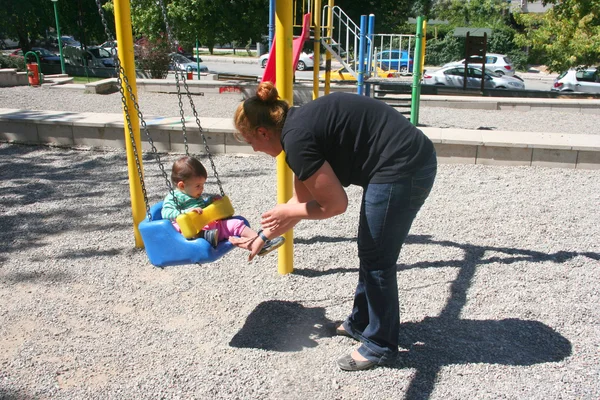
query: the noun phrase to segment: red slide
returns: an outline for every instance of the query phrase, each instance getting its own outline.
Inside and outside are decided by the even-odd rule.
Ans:
[[[308,38],[310,29],[311,13],[306,13],[303,18],[303,26],[301,36],[293,38],[293,70],[295,71],[300,55],[302,51],[303,45]],[[265,70],[261,82],[267,81],[276,82],[276,55],[275,48],[276,50],[275,40],[273,40],[271,49]]]

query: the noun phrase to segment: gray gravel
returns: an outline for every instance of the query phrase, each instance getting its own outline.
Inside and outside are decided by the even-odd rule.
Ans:
[[[443,108],[421,106],[420,110],[419,123],[423,126],[446,128],[473,129],[481,128],[504,131],[538,132],[584,134],[600,134],[600,114],[586,114],[570,112],[548,111],[498,111]],[[81,112],[97,112],[122,113],[120,94],[102,95],[84,94],[78,91],[62,89],[39,89],[27,87],[0,88],[0,108],[14,108],[34,110],[51,110]],[[234,96],[224,95],[218,97],[210,96],[204,97],[194,96],[193,99],[200,117],[231,118],[240,99]],[[176,94],[142,93],[139,97],[141,109],[144,115],[179,116],[179,108]],[[184,102],[186,115],[190,115],[189,102]]]
[[[279,276],[274,253],[248,264],[244,250],[236,249],[214,263],[157,269],[150,265],[143,250],[134,250],[125,155],[121,151],[97,152],[0,144],[0,399],[500,399],[600,399],[600,214],[600,171],[469,165],[441,165],[433,193],[418,217],[399,260],[398,273],[401,307],[401,356],[395,366],[348,374],[339,370],[334,361],[356,346],[349,338],[331,337],[333,321],[344,319],[350,309],[357,276],[356,239],[360,189],[349,187],[350,206],[346,214],[327,221],[301,223],[295,230],[295,274]],[[256,226],[261,212],[275,204],[276,179],[275,162],[266,156],[218,155],[215,160],[221,179],[239,214]],[[120,112],[107,98],[94,106],[97,96],[76,97],[60,96],[61,109]],[[165,185],[155,161],[145,160],[146,183],[152,203],[164,197]],[[22,101],[28,91],[1,90],[2,103]],[[49,96],[37,109],[50,109],[60,91],[38,90],[35,97]],[[156,94],[158,114],[168,115],[171,100]],[[208,100],[200,109],[202,117],[211,108],[235,107],[236,100],[227,105]],[[9,107],[36,108],[31,105],[13,103]],[[177,155],[167,155],[164,161],[169,165]],[[217,190],[211,181],[206,190]]]

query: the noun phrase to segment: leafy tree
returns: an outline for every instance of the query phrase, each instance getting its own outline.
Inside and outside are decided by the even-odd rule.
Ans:
[[[35,40],[45,35],[46,30],[48,26],[54,26],[54,20],[53,7],[51,1],[33,0],[6,0],[0,8],[0,30],[6,37],[19,39],[20,47],[27,51],[35,44]]]
[[[38,42],[44,42],[50,30],[56,27],[53,2],[47,0],[5,0],[0,8],[0,32],[9,37],[18,38],[22,48],[28,50]],[[57,5],[61,34],[72,34],[84,44],[98,43],[106,40],[95,1],[87,0],[58,0]],[[108,14],[107,19],[111,24],[114,19],[112,14]],[[101,0],[102,4],[108,0]]]
[[[375,33],[400,33],[400,28],[409,16],[411,16],[411,9],[415,0],[379,0],[381,1],[371,0],[367,1],[361,0],[338,0],[334,3],[341,8],[358,26],[361,15],[375,14]],[[419,0],[418,3],[422,2],[424,0]],[[327,4],[325,1],[321,3]]]
[[[600,0],[548,0],[544,4],[553,4],[552,8],[541,15],[529,14],[520,14],[516,16],[516,20],[525,26],[525,33],[517,35],[516,41],[523,46],[530,46],[534,56],[538,56],[540,62],[545,63],[551,71],[561,71],[574,67],[596,65],[600,59]]]
[[[502,28],[506,26],[507,21],[509,14],[509,6],[507,2],[503,0],[472,0],[468,1],[460,0],[439,0],[433,7],[432,12],[437,19],[448,20],[451,25],[455,27],[462,27],[466,26],[477,27]]]
[[[171,31],[175,37],[171,40],[176,40],[188,48],[198,40],[212,52],[215,45],[219,43],[230,43],[234,41],[242,43],[260,40],[262,34],[266,34],[268,19],[268,0],[164,0]],[[144,36],[152,40],[159,38],[166,32],[162,11],[155,0],[131,0],[132,23],[136,34]]]

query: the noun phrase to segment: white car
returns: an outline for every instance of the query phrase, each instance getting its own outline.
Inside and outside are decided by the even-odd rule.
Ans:
[[[512,62],[509,57],[505,55],[492,53],[486,53],[486,59],[485,68],[491,70],[497,74],[500,75],[514,76],[515,72]],[[445,67],[449,67],[464,66],[465,62],[465,59],[461,59],[463,60],[448,63],[442,66]],[[475,63],[471,62],[470,65],[477,66],[481,66],[481,63]]]
[[[176,69],[183,72],[188,72],[190,71],[194,72],[198,72],[198,63],[189,59],[181,54],[175,53],[171,53],[172,61],[169,65],[169,70],[173,71]],[[209,71],[208,66],[199,63],[199,72],[208,73]]]
[[[591,67],[593,68],[581,69],[570,69],[567,71],[560,74],[555,80],[550,91],[569,92],[600,93],[600,76],[597,68]]]
[[[448,67],[443,67],[438,70],[430,72],[426,70],[423,75],[422,83],[427,85],[448,86],[458,88],[463,88],[465,71],[463,66],[454,67],[450,66]],[[484,88],[493,89],[502,89],[523,90],[525,87],[523,80],[517,77],[511,77],[497,74],[493,71],[486,68],[484,82]],[[481,88],[481,81],[482,73],[481,68],[472,67],[468,67],[467,76],[467,88],[476,89]]]
[[[296,67],[297,71],[302,71],[308,68],[314,68],[314,53],[308,54],[303,51],[300,55],[298,63]],[[270,54],[266,53],[259,57],[258,61],[261,68],[265,68],[267,64],[269,55]],[[322,56],[318,65],[321,66],[323,62]]]
[[[18,39],[2,38],[0,40],[0,49],[5,50],[3,49],[8,49],[15,48],[19,47],[19,43]]]

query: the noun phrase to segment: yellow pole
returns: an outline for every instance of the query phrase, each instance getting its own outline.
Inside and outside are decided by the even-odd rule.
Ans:
[[[293,81],[292,58],[293,39],[292,28],[293,21],[292,20],[293,12],[290,0],[276,0],[276,7],[276,85],[282,99],[286,100],[291,105],[293,105]],[[291,171],[285,161],[285,154],[282,152],[277,158],[277,199],[278,203],[285,203],[293,196],[293,176]],[[278,250],[278,271],[281,275],[293,272],[293,230],[291,230],[284,235],[286,240],[285,244]]]
[[[326,53],[326,68],[325,79],[324,94],[327,95],[330,93],[331,59],[332,58],[331,54],[328,50]],[[328,4],[327,29],[327,37],[331,38],[333,33],[333,27],[332,29],[333,19],[332,9],[334,6],[334,0],[329,0]],[[331,39],[327,39],[328,44],[332,43]]]
[[[314,8],[313,12],[314,24],[314,58],[315,62],[313,70],[313,99],[319,98],[319,89],[320,81],[319,83],[320,67],[320,39],[320,32],[321,28],[320,24],[321,20],[321,0],[314,0]]]
[[[130,9],[130,4],[129,0],[114,0],[114,8],[116,35],[118,46],[118,55],[133,93],[137,97],[132,32]],[[134,155],[134,148],[131,140],[128,126],[125,118],[125,141],[128,165],[128,172],[130,187],[130,193],[134,226],[135,247],[144,248],[144,244],[138,229],[138,225],[146,216],[146,212],[139,174],[138,173]],[[140,129],[140,123],[132,101],[129,96],[124,82],[122,83],[126,96],[126,103],[128,108],[137,150],[140,157],[139,161],[143,171],[141,156]],[[126,114],[124,110],[124,119]]]
[[[423,73],[425,64],[424,62],[425,58],[426,38],[426,35],[427,21],[423,19],[422,38],[422,46],[421,65],[421,70]]]

